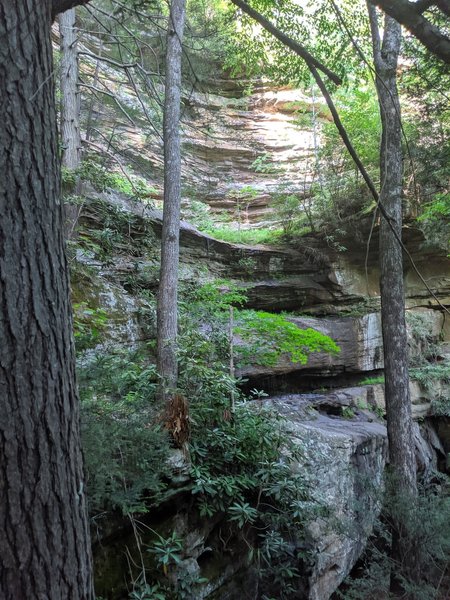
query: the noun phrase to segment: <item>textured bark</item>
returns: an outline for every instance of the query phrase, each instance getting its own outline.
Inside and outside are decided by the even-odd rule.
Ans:
[[[411,2],[408,0],[370,0],[371,4],[379,6],[384,12],[392,17],[412,33],[429,51],[433,53],[446,63],[450,63],[450,39],[445,32],[442,32],[425,17],[421,14],[427,6],[423,7],[420,3]],[[438,2],[428,3],[437,5],[447,15],[450,7],[447,0]]]
[[[386,404],[389,442],[390,446],[390,461],[405,489],[414,495],[416,491],[416,469],[412,428],[411,405],[409,394],[408,360],[404,294],[402,249],[397,242],[386,219],[382,219],[380,226],[380,249],[381,293],[383,340],[384,347]],[[377,75],[376,83],[382,122],[382,136],[380,150],[380,166],[381,184],[380,199],[390,219],[391,224],[400,236],[402,227],[402,192],[403,170],[401,121],[401,112],[396,81],[397,63],[401,40],[401,32],[400,25],[390,17],[386,17],[383,44],[379,38],[373,8],[371,21],[374,44],[374,62]]]
[[[77,169],[80,163],[81,144],[80,133],[80,102],[78,90],[78,68],[77,35],[75,27],[76,17],[75,9],[73,8],[59,15],[60,45],[61,54],[60,77],[61,99],[61,129],[62,155],[62,164],[69,169]]]
[[[396,486],[396,494],[406,504],[413,501],[417,494],[415,448],[412,427],[412,414],[409,387],[407,337],[406,331],[402,250],[395,237],[387,219],[381,220],[379,240],[381,309],[384,356],[386,414],[389,448],[389,458]],[[381,183],[380,198],[392,226],[400,238],[402,227],[402,191],[403,169],[401,116],[396,77],[398,58],[401,42],[401,25],[389,16],[385,17],[383,40],[381,42],[377,20],[376,9],[369,5],[369,9],[377,90],[382,123],[382,136],[380,150],[380,175]],[[411,554],[408,534],[400,515],[394,526],[392,555],[401,565],[393,570],[391,591],[406,598],[397,574],[413,579],[414,558]]]
[[[178,371],[177,356],[177,330],[178,326],[177,311],[178,284],[179,245],[181,190],[181,150],[180,127],[182,42],[185,20],[186,0],[172,0],[169,18],[167,36],[165,95],[163,134],[164,138],[164,200],[161,248],[161,266],[157,313],[157,360],[158,370],[161,380],[161,398],[166,401],[170,400],[177,386]]]
[[[7,600],[31,600],[92,599],[91,559],[80,446],[78,400],[75,386],[74,355],[71,331],[68,272],[65,258],[61,206],[59,199],[59,168],[57,162],[57,138],[50,35],[50,2],[39,0],[0,0],[0,92],[2,111],[0,122],[0,162],[2,175],[0,189],[0,553],[0,598]]]
[[[78,89],[78,56],[76,22],[76,11],[73,7],[64,13],[60,14],[58,18],[60,34],[60,47],[61,53],[60,76],[61,106],[60,130],[62,151],[62,165],[69,170],[75,170],[79,167],[81,158],[80,115],[80,97]],[[73,237],[79,216],[79,206],[68,202],[65,206],[65,227],[68,239]],[[79,195],[79,181],[77,177],[72,194]]]

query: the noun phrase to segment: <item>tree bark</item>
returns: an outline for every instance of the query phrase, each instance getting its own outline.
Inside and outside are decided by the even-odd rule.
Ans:
[[[62,150],[62,165],[72,172],[79,168],[81,157],[80,114],[80,97],[78,89],[78,56],[76,22],[76,12],[74,7],[59,15],[60,47],[61,54],[60,75],[61,107],[60,130]],[[76,204],[68,202],[65,205],[65,227],[68,239],[73,236],[79,216],[79,209]],[[79,195],[79,179],[77,176],[72,194]]]
[[[91,557],[79,431],[79,411],[75,380],[68,274],[64,248],[62,207],[60,201],[57,137],[50,31],[51,6],[49,0],[0,0],[0,96],[2,100],[2,116],[0,123],[0,401],[0,597],[5,600],[60,599],[84,600],[93,598],[91,574]]]
[[[409,388],[407,337],[406,333],[402,251],[386,218],[381,220],[379,245],[381,306],[384,358],[386,414],[389,445],[389,459],[395,482],[395,494],[406,505],[414,501],[417,494],[415,448],[412,430],[412,415]],[[381,183],[380,198],[392,226],[400,238],[402,227],[402,190],[403,170],[401,112],[397,86],[397,66],[401,40],[401,25],[389,16],[385,17],[383,40],[380,39],[376,9],[368,4],[372,37],[374,62],[376,73],[376,84],[382,124],[382,136],[380,150],[380,176]],[[411,579],[412,572],[409,568],[414,557],[409,555],[410,547],[406,530],[400,514],[394,525],[393,555],[402,567],[393,573],[391,590],[401,595],[404,591],[397,577],[399,573]]]
[[[179,243],[181,192],[181,148],[180,127],[182,42],[185,20],[186,0],[172,0],[170,10],[167,35],[165,95],[163,132],[164,138],[164,200],[161,248],[161,266],[157,312],[157,361],[158,371],[161,381],[161,398],[167,403],[176,391],[178,375],[177,346],[177,330],[178,326],[177,311],[178,287]]]
[[[61,130],[62,152],[62,165],[73,171],[79,167],[81,151],[80,126],[80,104],[78,88],[78,60],[76,22],[76,16],[75,7],[58,16],[60,35],[61,63],[60,68],[61,104]]]

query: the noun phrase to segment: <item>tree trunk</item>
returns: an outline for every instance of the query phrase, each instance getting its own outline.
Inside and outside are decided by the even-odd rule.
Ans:
[[[76,12],[74,7],[58,16],[60,36],[61,64],[60,69],[61,113],[61,125],[62,165],[69,170],[74,171],[79,167],[81,155],[80,120],[80,100],[78,88],[78,62],[77,33],[75,28],[76,18]],[[75,230],[79,215],[79,209],[76,204],[68,202],[65,206],[66,227],[67,237],[71,238]],[[79,181],[76,180],[72,193],[79,195]]]
[[[179,251],[180,208],[181,200],[181,156],[180,123],[182,41],[185,18],[185,0],[172,0],[167,33],[165,97],[163,130],[164,138],[164,200],[161,248],[161,266],[157,313],[157,359],[158,371],[161,381],[161,397],[167,403],[176,391],[178,375],[177,352],[177,329],[178,325],[177,312]]]
[[[64,248],[62,210],[60,200],[57,137],[50,34],[51,4],[48,0],[0,1],[0,95],[3,109],[0,121],[0,155],[1,175],[0,200],[0,465],[0,597],[5,600],[60,599],[84,600],[93,598],[91,575],[91,557],[79,433],[79,410],[75,381],[68,274]]]
[[[61,63],[60,68],[61,104],[61,130],[62,152],[62,165],[72,170],[77,169],[80,163],[81,146],[80,133],[80,106],[78,88],[78,62],[77,35],[75,27],[76,19],[76,12],[74,7],[58,16],[60,36]]]
[[[391,229],[392,225],[400,239],[402,227],[402,188],[403,170],[401,116],[396,77],[398,57],[401,41],[401,26],[389,16],[385,17],[383,39],[381,43],[375,7],[368,5],[372,35],[376,81],[382,124],[382,135],[380,151],[380,170],[381,180],[380,201],[388,214],[390,224],[384,217],[381,221],[379,246],[381,281],[381,307],[384,359],[386,411],[390,464],[394,477],[397,497],[406,505],[414,500],[417,494],[415,450],[412,428],[412,415],[409,388],[407,335],[406,333],[402,250]],[[408,567],[414,558],[408,555],[410,548],[407,532],[399,517],[394,527],[393,556],[405,570],[401,575],[411,575],[412,571]],[[392,591],[402,592],[397,578],[393,572]]]

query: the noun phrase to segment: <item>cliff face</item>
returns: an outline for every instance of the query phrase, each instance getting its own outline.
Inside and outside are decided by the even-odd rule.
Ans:
[[[282,355],[274,366],[262,366],[256,362],[240,367],[236,374],[248,380],[247,386],[270,394],[265,403],[290,421],[292,438],[307,444],[310,461],[297,469],[309,469],[317,477],[321,493],[336,519],[352,523],[352,536],[330,528],[320,519],[309,525],[308,546],[313,549],[314,564],[304,577],[303,599],[327,600],[360,556],[377,511],[377,501],[361,483],[369,478],[375,488],[380,485],[388,451],[383,415],[384,397],[382,382],[364,383],[367,377],[380,377],[384,364],[380,329],[376,229],[366,265],[364,244],[354,239],[346,240],[347,251],[339,253],[314,236],[303,237],[291,247],[235,244],[219,241],[186,223],[182,223],[180,281],[200,283],[221,277],[246,290],[248,307],[272,312],[291,311],[290,321],[302,330],[310,326],[334,338],[342,351],[336,356],[314,353],[305,365],[292,362],[290,355]],[[320,105],[296,90],[276,89],[257,83],[245,94],[241,83],[224,81],[215,86],[214,93],[193,92],[184,97],[184,206],[186,214],[192,213],[193,199],[208,205],[209,214],[236,227],[251,228],[276,221],[271,201],[280,188],[307,198],[315,171],[315,153],[321,137],[317,122],[328,117]],[[111,190],[100,194],[86,185],[80,219],[80,232],[74,260],[73,290],[75,303],[106,312],[108,318],[100,339],[80,360],[89,361],[89,352],[100,352],[109,344],[138,344],[154,334],[142,317],[146,304],[141,291],[155,293],[158,283],[158,247],[162,214],[155,208]],[[241,587],[252,567],[239,551],[219,559],[216,547],[221,525],[207,520],[199,525],[184,497],[173,501],[171,524],[197,540],[183,561],[185,571],[205,575],[215,569],[198,598],[241,598]],[[405,271],[412,354],[420,354],[424,341],[440,347],[435,352],[440,360],[446,360],[450,331],[438,305],[408,262]],[[436,435],[433,401],[449,394],[444,383],[430,390],[418,381],[412,383],[414,415],[421,423],[416,428],[418,468],[424,473],[438,466],[450,448],[445,421],[440,421]],[[142,134],[138,118],[136,127],[125,125],[115,112],[97,107],[97,126],[106,130],[114,125],[117,144],[129,159],[135,161],[155,191],[152,195],[157,208],[161,198],[161,146],[156,137]],[[450,304],[450,273],[446,257],[421,252],[419,231],[407,227],[405,241],[429,287],[442,303]],[[110,245],[107,257],[99,255],[97,243],[103,233],[116,227],[120,234]],[[353,509],[357,504],[366,506],[364,518]]]
[[[240,97],[231,98],[218,95],[195,93],[191,95],[185,117],[185,181],[194,186],[197,196],[209,205],[216,215],[224,212],[243,227],[259,225],[274,216],[271,206],[274,194],[281,191],[307,196],[312,181],[315,168],[315,154],[319,141],[319,130],[312,113],[322,108],[298,90],[278,89],[256,82],[251,87],[244,96],[236,90]],[[195,181],[190,180],[193,174]]]

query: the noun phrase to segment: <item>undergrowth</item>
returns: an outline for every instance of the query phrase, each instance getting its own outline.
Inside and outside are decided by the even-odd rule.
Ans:
[[[394,600],[399,595],[392,595],[389,589],[392,571],[400,578],[405,593],[404,597],[410,600],[444,600],[448,597],[449,587],[445,576],[450,559],[450,524],[448,518],[450,507],[450,498],[445,490],[449,483],[445,476],[439,475],[432,486],[420,486],[418,499],[408,499],[395,492],[394,480],[387,479],[382,512],[375,524],[374,530],[358,567],[358,574],[348,578],[335,597],[345,600]],[[403,537],[410,542],[409,556],[414,558],[414,570],[408,572],[390,552],[392,541],[391,536],[392,524],[400,521],[404,524]]]
[[[282,316],[238,310],[245,301],[243,290],[222,280],[201,287],[187,286],[180,307],[179,391],[189,400],[191,425],[189,485],[200,519],[222,519],[225,528],[247,548],[246,560],[259,566],[260,589],[281,600],[290,598],[299,585],[300,575],[299,566],[307,557],[300,543],[303,525],[321,510],[313,491],[313,482],[299,466],[304,460],[302,444],[291,439],[284,419],[257,400],[250,401],[242,395],[237,381],[229,372],[229,332],[226,327],[231,307],[242,317],[240,327],[259,325],[260,347],[269,344],[269,334],[274,332],[279,348],[270,345],[266,360],[280,351],[289,352],[293,359],[305,362],[309,352],[318,349],[337,352],[337,347],[331,339],[312,330],[301,331]],[[160,409],[156,401],[157,376],[150,343],[139,350],[115,350],[101,355],[81,354],[79,376],[81,396],[83,441],[88,478],[88,491],[91,514],[114,510],[131,515],[140,514],[161,503],[170,491],[172,473],[168,460],[170,450],[168,437],[159,424]],[[167,536],[155,533],[147,543],[149,552],[144,555],[151,573],[143,582],[138,573],[133,577],[132,597],[174,599],[193,598],[200,581],[198,577],[190,581],[187,573],[177,568],[186,552],[184,539],[174,530]],[[255,390],[254,395],[261,399],[265,394]],[[148,595],[150,588],[158,595]]]
[[[252,245],[259,244],[277,244],[282,242],[282,230],[278,229],[262,228],[242,229],[238,229],[223,225],[221,226],[215,225],[204,230],[205,233],[219,240],[232,243]]]

